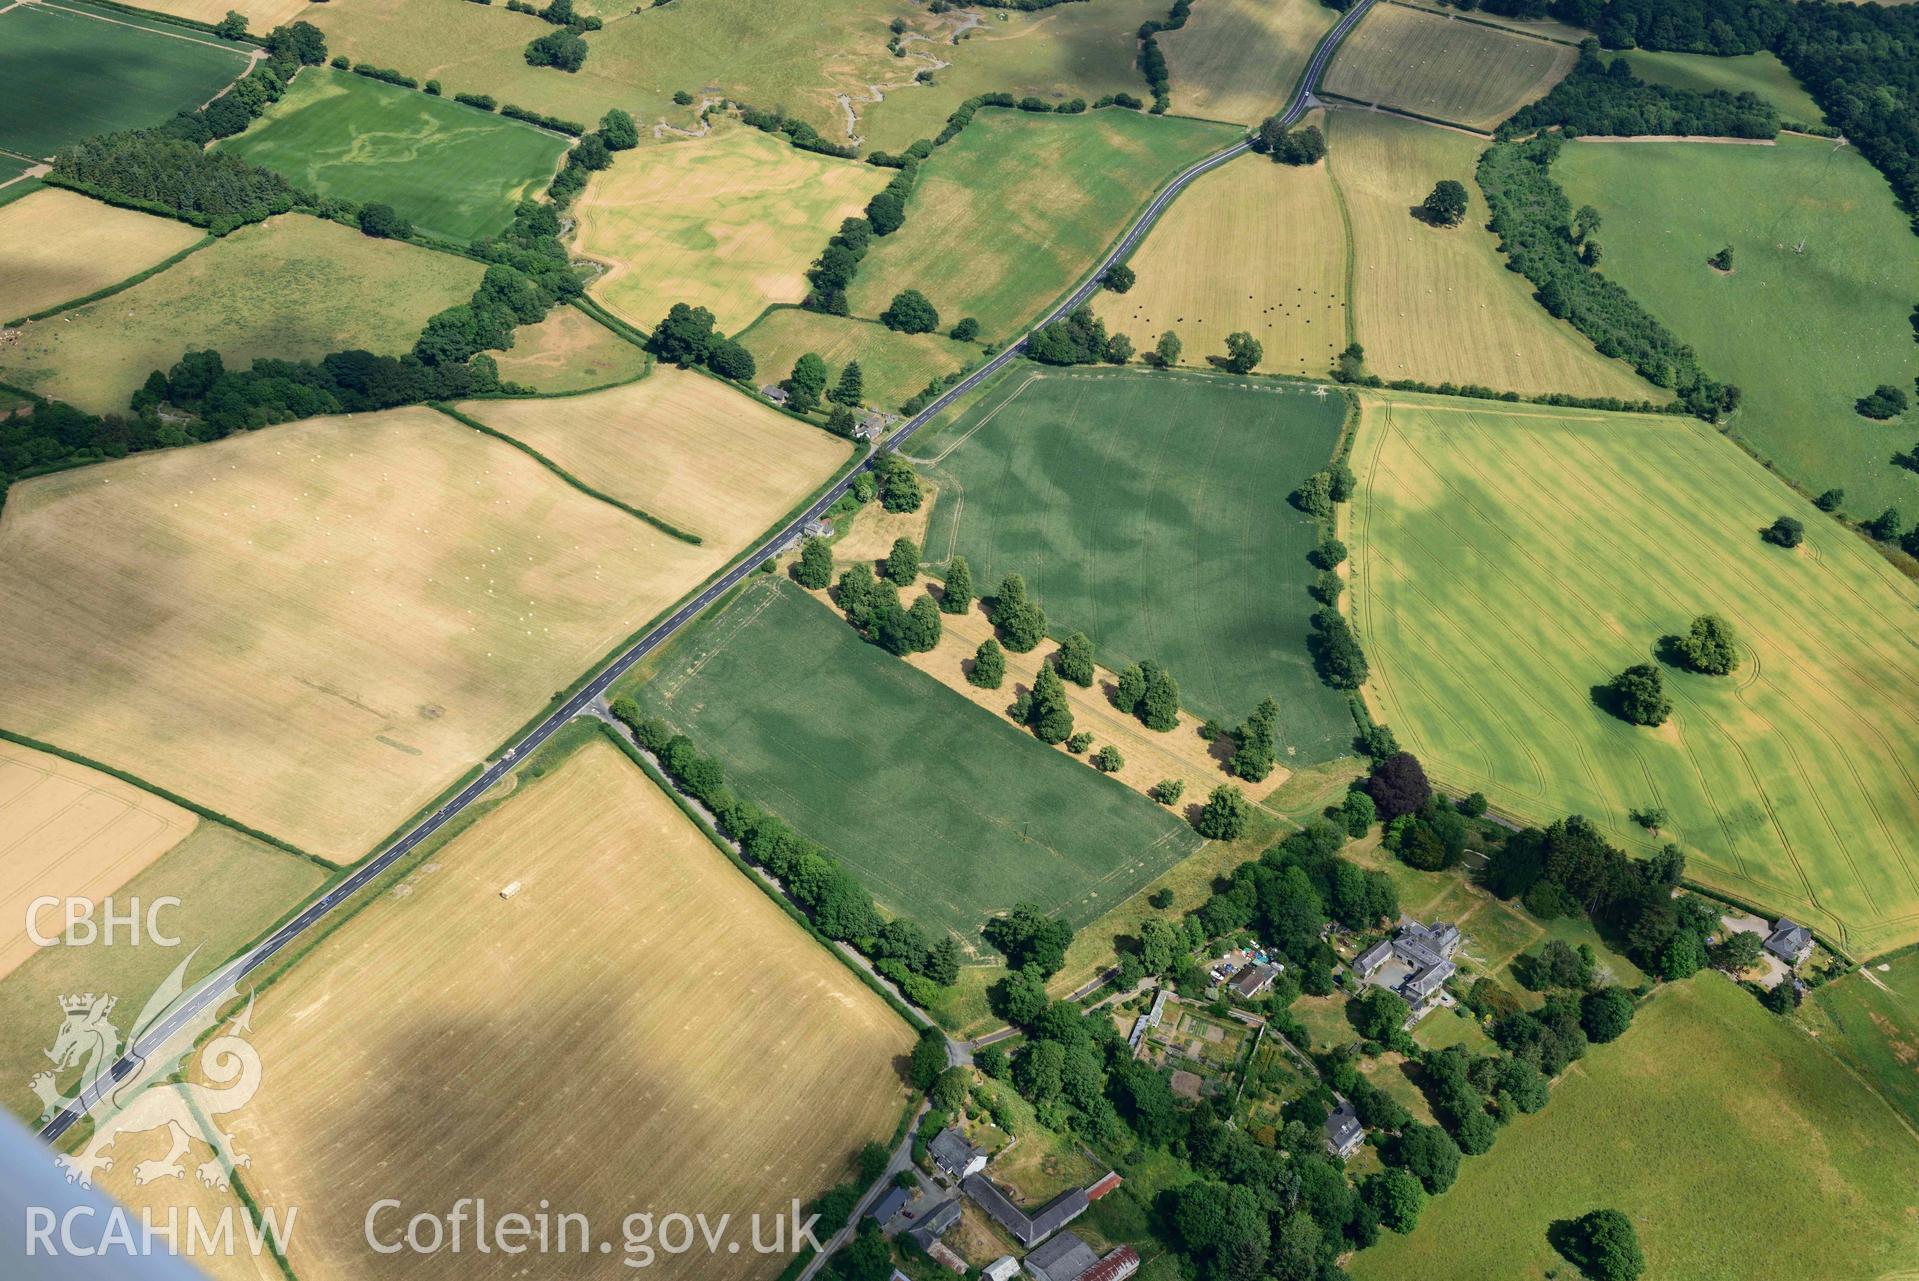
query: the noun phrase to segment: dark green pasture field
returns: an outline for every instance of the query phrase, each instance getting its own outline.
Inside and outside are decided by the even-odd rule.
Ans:
[[[1288,494],[1331,459],[1348,401],[1318,387],[1198,374],[1099,371],[1056,372],[1018,365],[971,407],[910,442],[911,455],[938,459],[931,472],[941,488],[927,538],[929,559],[964,554],[983,593],[1011,571],[1022,574],[1057,635],[1083,629],[1108,667],[1154,658],[1173,672],[1188,710],[1233,725],[1269,694],[1279,702],[1282,765],[1304,764],[1342,754],[1354,731],[1346,699],[1317,680],[1307,649],[1308,617],[1316,606],[1305,590],[1316,573],[1305,557],[1318,538],[1312,521],[1288,504]]]
[[[211,35],[128,17],[65,0],[17,6],[0,15],[0,148],[26,156],[49,156],[60,147],[98,133],[158,125],[179,111],[197,108],[248,69],[247,46],[225,45]]]
[[[756,576],[735,598],[681,635],[628,690],[649,713],[666,719],[722,764],[732,787],[828,848],[861,878],[881,905],[990,954],[977,933],[988,915],[1032,900],[1082,926],[1199,848],[1200,838],[1170,812],[1063,753],[1046,748],[1006,719],[984,711],[907,664],[862,640],[833,612],[784,579]]]

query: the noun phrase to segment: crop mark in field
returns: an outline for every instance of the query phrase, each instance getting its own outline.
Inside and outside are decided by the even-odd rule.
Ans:
[[[931,458],[903,455],[911,462],[936,465],[942,462],[983,428],[1034,382],[1046,376],[1042,371],[1034,371],[1023,380],[991,411],[980,419],[977,423]]]
[[[1851,752],[1840,749],[1826,717],[1811,713],[1792,693],[1790,680],[1781,680],[1768,687],[1799,714],[1800,721],[1833,742],[1837,755],[1854,778],[1886,840],[1886,848],[1891,851],[1915,889],[1919,889],[1919,880],[1879,807],[1873,792],[1866,786]],[[1902,774],[1905,766],[1878,726],[1861,714],[1853,702],[1827,682],[1823,671],[1814,666],[1794,665],[1794,676],[1830,695],[1832,703],[1856,727],[1886,746],[1888,759],[1899,763]],[[1654,438],[1676,474],[1684,474],[1697,462],[1692,453],[1681,447],[1689,442],[1684,436],[1662,433]],[[1831,828],[1833,824],[1821,789],[1813,786],[1787,736],[1778,737],[1793,756],[1796,771]],[[1680,535],[1694,549],[1702,564],[1711,559],[1718,549],[1696,526],[1682,525]],[[1861,652],[1874,648],[1872,639],[1863,634],[1850,618],[1834,619],[1835,628]],[[1738,596],[1757,595],[1763,586],[1749,564],[1738,563]],[[1742,704],[1750,707],[1742,693],[1757,683],[1761,668],[1760,652],[1747,645],[1753,664],[1736,692]],[[1605,465],[1591,439],[1573,436],[1573,445],[1586,455],[1596,470]],[[1852,850],[1833,828],[1834,840],[1857,879],[1858,868]],[[1712,449],[1714,442],[1706,441],[1703,449]],[[1832,581],[1843,584],[1844,580],[1835,574]],[[1823,555],[1814,557],[1823,564]]]
[[[689,680],[696,676],[740,633],[769,608],[775,598],[773,592],[764,592],[750,611],[739,616],[732,627],[720,634],[708,648],[675,679],[662,685],[662,698],[670,704]]]

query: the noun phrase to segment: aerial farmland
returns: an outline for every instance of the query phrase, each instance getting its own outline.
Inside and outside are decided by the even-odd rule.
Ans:
[[[1919,4],[1725,0],[0,0],[0,1139],[0,1276],[201,1276],[223,1281],[672,1277],[696,1281],[1379,1281],[1400,1277],[1878,1281],[1919,1276],[1919,969],[1919,250]]]

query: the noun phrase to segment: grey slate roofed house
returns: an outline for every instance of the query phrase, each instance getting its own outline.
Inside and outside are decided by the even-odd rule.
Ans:
[[[1026,1271],[1039,1281],[1076,1281],[1099,1263],[1099,1256],[1082,1240],[1070,1232],[1064,1232],[1027,1255],[1023,1265]]]
[[[907,1205],[911,1198],[905,1190],[897,1187],[891,1187],[868,1211],[867,1216],[883,1225],[889,1221]]]
[[[1350,1102],[1342,1101],[1330,1116],[1325,1125],[1325,1144],[1330,1154],[1341,1159],[1349,1158],[1363,1143],[1364,1131]]]
[[[774,404],[784,406],[789,401],[789,393],[782,387],[776,384],[770,384],[761,386],[760,392],[763,397]]]
[[[1451,958],[1461,943],[1461,933],[1453,923],[1436,922],[1431,927],[1407,918],[1390,941],[1378,942],[1356,957],[1352,967],[1363,981],[1371,981],[1400,993],[1419,1015],[1439,994],[1457,969]],[[1389,961],[1396,961],[1400,967],[1383,973]]]
[[[1249,1000],[1257,997],[1271,986],[1280,971],[1280,967],[1273,964],[1248,966],[1228,984],[1234,994]]]
[[[1084,1212],[1090,1204],[1083,1188],[1072,1188],[1055,1197],[1030,1215],[1014,1204],[986,1176],[975,1174],[964,1180],[963,1190],[1022,1246],[1029,1248],[1048,1237]]]
[[[983,1169],[988,1161],[985,1154],[977,1147],[970,1143],[958,1129],[950,1127],[936,1136],[928,1146],[928,1153],[936,1167],[954,1181],[961,1181]]]
[[[1791,965],[1796,965],[1804,961],[1810,954],[1814,945],[1814,937],[1809,929],[1786,918],[1781,918],[1765,941],[1764,949]]]
[[[922,1215],[919,1222],[906,1234],[923,1249],[930,1251],[931,1245],[954,1226],[961,1219],[962,1207],[957,1197],[949,1197]]]
[[[1354,970],[1362,980],[1369,978],[1393,953],[1392,943],[1386,940],[1381,940],[1359,954],[1353,962]]]

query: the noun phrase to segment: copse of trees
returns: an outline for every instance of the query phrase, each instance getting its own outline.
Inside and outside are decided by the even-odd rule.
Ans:
[[[258,359],[245,371],[227,370],[217,351],[188,352],[165,375],[155,370],[132,399],[132,409],[144,419],[164,404],[200,417],[200,425],[191,435],[168,423],[154,428],[163,444],[184,444],[318,415],[367,412],[433,400],[454,400],[502,389],[496,367],[489,357],[431,365],[410,354],[399,358],[352,350],[330,354],[316,362]]]
[[[756,363],[749,350],[716,330],[714,315],[706,308],[676,303],[654,328],[646,344],[646,349],[659,358],[684,368],[703,366],[724,378],[743,382],[751,380],[757,372]],[[798,412],[808,412],[817,406],[818,394],[816,390],[811,400],[801,404],[788,403]],[[818,366],[819,385],[823,388],[825,380],[824,364]],[[818,357],[809,355],[801,359],[818,362]]]
[[[1649,83],[1633,75],[1627,58],[1615,57],[1609,66],[1600,56],[1597,40],[1583,41],[1575,68],[1543,98],[1520,109],[1498,128],[1498,137],[1507,138],[1557,126],[1582,134],[1630,136],[1642,135],[1722,136],[1764,139],[1776,136],[1780,124],[1775,108],[1752,93],[1698,92]]]
[[[62,148],[53,160],[49,177],[59,184],[204,227],[218,235],[313,201],[309,194],[298,192],[276,173],[253,165],[228,152],[204,150],[205,137],[197,140],[165,127],[95,136]]]
[[[1796,518],[1788,516],[1780,516],[1772,524],[1761,531],[1761,537],[1767,542],[1789,549],[1798,547],[1804,540],[1804,524]]]
[[[1235,748],[1227,767],[1235,776],[1254,782],[1261,782],[1270,775],[1278,761],[1277,728],[1279,706],[1273,698],[1266,697],[1244,723],[1230,734]]]
[[[1645,1271],[1645,1259],[1630,1219],[1616,1209],[1595,1209],[1573,1221],[1561,1244],[1562,1251],[1592,1281],[1638,1281]]]
[[[588,45],[580,35],[569,29],[552,32],[531,40],[522,52],[526,63],[535,67],[550,67],[570,73],[578,72],[587,58]]]
[[[1011,712],[1014,719],[1031,728],[1035,736],[1050,746],[1066,742],[1074,733],[1073,715],[1058,671],[1051,665],[1042,665],[1030,690],[1015,700]]]
[[[1023,576],[1009,573],[1002,581],[989,607],[989,613],[999,639],[1006,648],[1017,653],[1031,652],[1045,635],[1046,617],[1043,610],[1028,598]]]
[[[1623,940],[1628,953],[1642,969],[1667,979],[1687,978],[1707,962],[1705,937],[1718,931],[1719,909],[1695,896],[1672,894],[1684,875],[1685,857],[1671,844],[1646,861],[1634,861],[1612,846],[1590,821],[1575,814],[1544,829],[1530,829],[1514,834],[1490,854],[1483,881],[1501,899],[1522,899],[1529,912],[1545,920],[1583,911],[1606,934]]]
[[[1050,978],[1064,966],[1066,954],[1075,932],[1063,919],[1048,914],[1036,904],[1022,901],[1005,915],[991,918],[981,930],[986,941],[1002,953],[1011,969],[1032,971],[1042,979]]]
[[[1295,166],[1314,164],[1326,154],[1326,143],[1322,131],[1316,126],[1289,129],[1282,116],[1276,115],[1265,119],[1248,139],[1254,151],[1268,156],[1276,162]]]
[[[1663,688],[1663,679],[1658,667],[1648,663],[1631,665],[1612,678],[1596,691],[1596,701],[1607,711],[1631,724],[1651,727],[1663,724],[1671,713],[1672,705]]]
[[[1479,158],[1478,179],[1492,212],[1491,226],[1512,266],[1534,284],[1539,301],[1552,315],[1567,320],[1589,338],[1602,355],[1623,358],[1655,385],[1675,389],[1688,412],[1711,421],[1738,405],[1738,388],[1711,380],[1700,367],[1694,353],[1620,287],[1582,262],[1570,202],[1548,172],[1562,142],[1560,135],[1544,134],[1528,141],[1496,143]]]
[[[1108,335],[1104,323],[1087,307],[1081,306],[1066,317],[1044,326],[1030,337],[1026,350],[1028,357],[1041,363],[1061,366],[1104,362],[1123,363],[1131,356],[1131,343],[1122,335]]]
[[[1690,669],[1701,674],[1726,675],[1736,670],[1740,662],[1736,633],[1729,622],[1716,614],[1705,614],[1694,619],[1684,635],[1671,638],[1671,651]]]
[[[1861,416],[1880,421],[1890,420],[1905,413],[1909,406],[1909,400],[1904,390],[1894,385],[1880,383],[1873,392],[1855,401],[1855,409]]]
[[[803,586],[815,590],[825,589],[830,583],[834,563],[830,547],[825,539],[817,537],[808,537],[803,540],[800,555],[792,570],[794,579]]]

